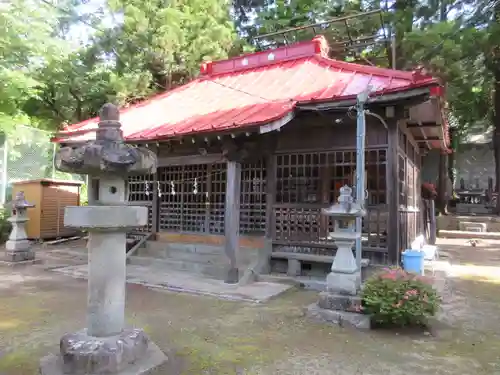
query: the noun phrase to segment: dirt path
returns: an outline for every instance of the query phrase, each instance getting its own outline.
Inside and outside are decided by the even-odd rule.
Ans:
[[[429,335],[374,331],[365,333],[311,323],[304,318],[303,307],[316,300],[317,293],[294,290],[264,305],[254,305],[152,290],[138,286],[129,286],[127,300],[128,323],[145,328],[162,349],[169,353],[172,360],[152,375],[247,374],[272,375],[276,374],[297,375],[305,374],[372,375],[441,375],[450,374],[500,375],[500,283],[470,278],[453,280],[452,294],[445,307],[446,318],[454,327],[437,338]],[[58,340],[63,333],[82,328],[85,324],[86,282],[67,277],[32,266],[21,271],[0,268],[0,374],[17,375],[36,375],[39,357],[58,350]],[[488,249],[478,247],[482,259],[487,258]],[[470,251],[456,247],[455,252]]]

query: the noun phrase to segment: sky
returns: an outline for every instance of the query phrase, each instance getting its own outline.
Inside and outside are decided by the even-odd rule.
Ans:
[[[96,30],[85,24],[81,22],[74,24],[68,36],[71,41],[75,44],[75,47],[79,45],[88,43],[90,36],[97,31]],[[79,5],[78,10],[81,15],[86,14],[98,13],[101,9],[105,9],[106,0],[90,0],[85,4]],[[111,15],[107,14],[102,19],[103,24],[102,28],[107,28],[112,26],[116,23],[121,21],[121,17],[114,15],[114,19]]]

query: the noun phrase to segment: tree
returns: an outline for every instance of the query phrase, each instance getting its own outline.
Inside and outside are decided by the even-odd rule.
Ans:
[[[110,0],[108,4],[113,14],[123,14],[123,22],[104,33],[99,33],[93,41],[104,54],[107,59],[113,61],[114,68],[110,78],[110,82],[121,103],[134,102],[156,92],[170,89],[191,79],[199,69],[199,64],[206,59],[217,59],[226,58],[234,46],[236,39],[236,32],[230,16],[228,3],[224,0],[183,0],[168,2],[161,0]]]
[[[32,2],[28,0],[17,0],[0,4],[0,25],[2,25],[2,32],[0,36],[0,80],[2,87],[0,91],[0,131],[10,131],[16,124],[28,124],[32,122],[23,109],[24,104],[32,97],[36,95],[36,87],[39,83],[33,73],[44,63],[44,57],[50,54],[57,54],[58,46],[50,37],[56,20],[52,13],[45,7],[34,7]]]
[[[500,1],[495,1],[491,0],[486,2],[485,6],[486,12],[486,16],[488,19],[488,10],[490,14],[488,25],[486,29],[487,37],[486,37],[485,60],[485,64],[493,79],[492,90],[492,102],[493,102],[491,118],[494,130],[494,140],[493,138],[496,173],[496,192],[498,197],[500,197],[500,46],[498,41],[500,40]],[[500,216],[500,199],[497,199],[496,213]]]

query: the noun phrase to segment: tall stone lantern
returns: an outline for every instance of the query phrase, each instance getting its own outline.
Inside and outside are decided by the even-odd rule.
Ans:
[[[47,356],[41,360],[40,371],[42,375],[77,374],[144,374],[164,362],[167,358],[141,329],[125,328],[126,254],[126,234],[128,230],[146,225],[148,218],[148,207],[128,206],[127,201],[127,176],[131,174],[156,173],[156,155],[146,148],[132,146],[124,143],[117,107],[108,103],[102,107],[95,141],[72,147],[62,147],[56,155],[55,164],[57,169],[64,172],[94,176],[99,177],[99,201],[97,205],[80,207],[66,207],[64,220],[65,226],[83,229],[89,231],[88,250],[88,286],[87,327],[79,332],[66,334],[60,339],[60,354]]]
[[[331,217],[334,221],[334,231],[328,235],[328,239],[334,241],[337,247],[337,251],[329,273],[326,280],[326,292],[320,293],[319,301],[309,306],[307,314],[314,319],[342,325],[347,324],[360,328],[370,328],[370,320],[368,316],[361,314],[361,300],[358,294],[361,284],[361,271],[358,266],[352,250],[356,240],[361,239],[361,231],[356,231],[356,219],[363,217],[366,213],[365,209],[358,203],[353,200],[351,187],[345,186],[340,189],[340,195],[337,203],[323,210],[323,214]]]

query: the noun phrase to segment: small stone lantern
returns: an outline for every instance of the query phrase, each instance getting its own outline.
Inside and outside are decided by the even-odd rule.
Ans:
[[[327,277],[327,290],[349,295],[356,295],[361,283],[361,271],[358,267],[353,253],[352,248],[356,240],[361,238],[361,231],[357,232],[355,226],[356,218],[365,216],[366,212],[360,204],[353,201],[352,190],[349,186],[345,186],[340,189],[340,195],[337,203],[323,210],[323,215],[330,216],[335,220],[335,231],[328,234],[328,239],[334,241],[338,248],[331,269],[331,271]]]
[[[323,214],[334,219],[334,232],[329,234],[328,239],[334,241],[337,246],[337,250],[330,272],[327,277],[326,292],[320,293],[318,302],[308,306],[307,313],[309,317],[319,321],[343,325],[347,324],[362,329],[370,328],[370,317],[361,313],[361,299],[357,294],[361,285],[361,271],[358,267],[352,249],[357,239],[361,239],[361,231],[356,231],[355,223],[357,218],[365,216],[366,212],[360,204],[353,201],[352,188],[345,186],[340,189],[340,195],[337,203],[323,210]]]
[[[11,203],[12,216],[8,219],[12,224],[12,229],[8,240],[6,243],[6,248],[5,261],[10,262],[34,261],[35,257],[35,253],[32,249],[31,242],[28,240],[25,228],[25,224],[29,219],[27,215],[27,209],[35,207],[35,205],[26,201],[23,191],[16,193],[15,199]]]

